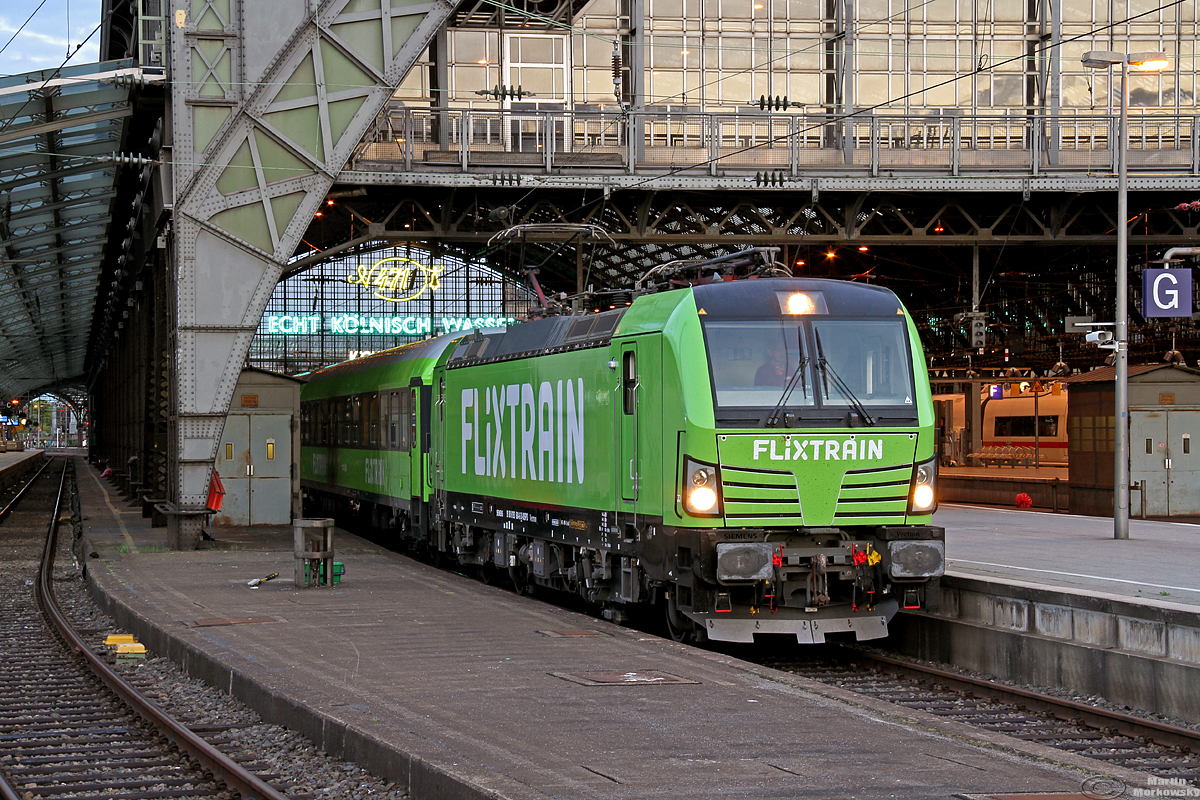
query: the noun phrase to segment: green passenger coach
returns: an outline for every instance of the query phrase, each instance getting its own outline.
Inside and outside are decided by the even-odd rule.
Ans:
[[[933,406],[916,327],[895,295],[880,287],[827,280],[762,277],[722,280],[637,296],[628,307],[602,313],[553,316],[495,330],[429,340],[326,369],[312,377],[303,394],[303,478],[308,511],[391,531],[400,542],[488,572],[505,572],[518,587],[538,585],[578,594],[618,621],[639,604],[658,605],[676,638],[752,642],[756,633],[789,634],[804,642],[822,642],[829,633],[850,633],[860,640],[882,637],[898,607],[919,608],[944,566],[944,530],[930,524],[937,503]]]

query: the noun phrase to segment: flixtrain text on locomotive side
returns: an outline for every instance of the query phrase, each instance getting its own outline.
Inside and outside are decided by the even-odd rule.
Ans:
[[[893,292],[874,286],[815,279],[759,278],[716,282],[638,296],[629,307],[603,313],[549,317],[488,332],[435,339],[330,368],[313,376],[303,393],[303,480],[310,512],[391,529],[401,539],[487,570],[506,571],[518,586],[535,584],[580,594],[617,620],[638,604],[661,604],[675,636],[750,642],[756,633],[789,633],[802,642],[822,642],[828,633],[851,632],[860,640],[881,637],[899,606],[921,607],[929,585],[944,569],[944,530],[930,524],[937,500],[933,405],[915,326]]]

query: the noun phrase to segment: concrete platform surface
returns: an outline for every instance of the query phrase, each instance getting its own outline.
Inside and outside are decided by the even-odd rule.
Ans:
[[[993,508],[950,504],[940,506],[934,515],[934,524],[945,527],[948,573],[1030,583],[1071,591],[1095,592],[1151,603],[1172,603],[1200,607],[1200,525],[1193,523],[1131,519],[1129,540],[1114,540],[1112,519],[1029,510]]]
[[[43,450],[24,450],[22,451],[10,451],[0,452],[0,472],[4,472],[15,465],[19,464],[32,458],[40,458],[43,454]]]
[[[1142,786],[1134,773],[821,685],[717,652],[683,646],[429,567],[338,530],[335,545],[347,572],[339,587],[298,589],[294,586],[290,528],[215,529],[211,550],[167,552],[163,528],[155,529],[78,458],[88,578],[101,602],[151,649],[242,698],[267,719],[300,730],[333,755],[353,759],[380,775],[409,784],[412,798],[456,798],[932,798],[1012,792],[1077,792],[1086,778],[1099,773]],[[246,582],[276,572],[280,576],[253,589]]]

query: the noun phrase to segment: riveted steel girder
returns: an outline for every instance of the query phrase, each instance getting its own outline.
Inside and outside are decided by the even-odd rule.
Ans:
[[[292,263],[290,273],[301,271],[310,263],[386,241],[437,242],[468,255],[502,262],[503,252],[486,244],[507,225],[538,223],[597,224],[612,238],[560,245],[568,235],[532,234],[523,241],[529,259],[539,261],[555,249],[540,278],[553,291],[572,291],[577,285],[576,265],[582,261],[590,268],[586,281],[610,288],[628,288],[647,269],[669,259],[717,255],[726,250],[758,245],[777,246],[799,251],[828,246],[902,247],[1111,246],[1116,236],[1115,199],[1112,192],[1047,192],[1030,195],[993,193],[825,192],[815,198],[807,193],[630,190],[605,194],[586,190],[531,191],[508,187],[489,187],[472,190],[372,186],[364,196],[341,200],[311,224],[303,240],[323,249],[321,253]],[[1169,191],[1133,192],[1130,206],[1138,221],[1129,227],[1131,246],[1168,247],[1200,240],[1200,213],[1175,210],[1181,196]],[[491,211],[500,208],[511,209],[503,223],[492,219]]]
[[[216,448],[232,393],[258,322],[279,275],[333,181],[389,97],[453,8],[446,0],[385,0],[371,8],[354,0],[327,0],[316,7],[284,0],[246,4],[222,0],[204,0],[176,10],[171,27],[175,215],[173,225],[176,363],[173,502],[180,511],[203,511]],[[198,524],[172,541],[186,548],[198,535]]]

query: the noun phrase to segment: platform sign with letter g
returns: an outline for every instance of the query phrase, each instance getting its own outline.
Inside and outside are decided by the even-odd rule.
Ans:
[[[1192,270],[1187,268],[1174,269],[1147,269],[1143,271],[1143,313],[1145,317],[1191,317],[1193,312],[1192,291]]]

